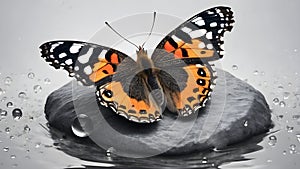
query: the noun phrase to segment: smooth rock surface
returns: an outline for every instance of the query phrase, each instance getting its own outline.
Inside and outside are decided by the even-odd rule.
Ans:
[[[179,118],[175,115],[168,112],[164,112],[164,116],[161,121],[151,124],[139,124],[129,121],[106,108],[98,107],[95,96],[95,89],[78,86],[75,81],[69,83],[60,88],[49,95],[45,107],[45,113],[50,125],[50,126],[70,135],[73,135],[71,127],[78,114],[84,114],[88,116],[92,124],[92,130],[90,127],[88,132],[91,139],[102,148],[107,149],[112,146],[114,153],[125,156],[136,157],[145,157],[160,154],[181,154],[213,148],[222,148],[228,145],[239,142],[255,135],[266,132],[272,127],[271,112],[267,103],[264,97],[261,93],[245,82],[222,70],[217,70],[218,74],[218,79],[210,100],[207,104],[205,108],[200,110],[198,114],[195,114],[186,118]]]

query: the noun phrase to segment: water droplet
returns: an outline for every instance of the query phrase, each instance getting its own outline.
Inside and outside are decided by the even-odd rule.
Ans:
[[[18,95],[19,98],[22,99],[26,99],[26,93],[24,92],[20,92]]]
[[[11,102],[9,102],[5,105],[9,108],[12,108],[13,107],[13,103]]]
[[[286,103],[284,101],[280,101],[279,104],[280,107],[285,107],[286,105]]]
[[[281,84],[280,86],[279,84],[278,89],[283,90],[284,88]]]
[[[34,92],[36,93],[40,93],[42,91],[42,87],[39,85],[35,85],[33,88]]]
[[[273,135],[272,135],[268,137],[270,138],[269,139],[268,144],[271,146],[275,146],[277,142],[277,137]]]
[[[232,69],[234,70],[238,70],[238,66],[236,65],[232,65]]]
[[[4,94],[5,93],[3,89],[1,87],[0,89],[0,95]]]
[[[11,159],[15,159],[16,157],[16,155],[11,155],[10,157]]]
[[[284,149],[283,154],[284,155],[288,154],[287,153]]]
[[[111,148],[108,148],[106,152],[106,156],[109,157],[115,152],[115,149],[113,147],[109,147]]]
[[[208,161],[207,157],[203,157],[201,161],[203,164],[207,164],[208,162]]]
[[[28,125],[25,125],[24,128],[24,132],[28,133],[31,129],[30,128]]]
[[[273,104],[276,105],[280,104],[279,103],[279,99],[278,98],[274,98],[273,100]]]
[[[11,128],[7,127],[6,126],[5,131],[8,135],[10,133],[10,129]]]
[[[246,127],[248,126],[248,121],[247,120],[243,122],[245,123],[243,124],[245,128]]]
[[[265,74],[264,70],[263,72],[262,70],[260,73],[261,76],[264,76]]]
[[[51,80],[49,78],[45,78],[44,81],[45,84],[51,84]]]
[[[297,136],[296,137],[299,143],[300,143],[300,133],[295,135]]]
[[[2,112],[0,114],[2,118],[6,117],[7,115],[7,111],[5,110],[0,109],[2,110],[0,110]]]
[[[40,148],[41,144],[42,143],[36,143],[35,146],[35,148]]]
[[[2,96],[1,102],[4,102],[7,98],[5,95],[3,98]]]
[[[6,85],[10,85],[12,82],[13,81],[11,77],[6,77],[4,80],[4,84]]]
[[[292,126],[286,126],[286,130],[289,132],[293,132],[294,127]]]
[[[14,136],[10,136],[10,140],[13,140],[15,137]]]
[[[292,83],[290,82],[289,81],[288,86],[292,86]]]
[[[4,152],[8,152],[9,151],[9,147],[4,147],[3,150]]]
[[[22,117],[22,113],[23,114],[21,109],[17,108],[16,108],[12,111],[12,115],[14,119],[14,120],[18,120]]]
[[[252,73],[256,76],[260,73],[258,72],[260,71],[256,70]]]
[[[288,99],[290,95],[290,92],[284,92],[283,94],[283,98],[286,99]]]
[[[34,79],[35,75],[33,72],[29,72],[27,76],[28,76],[29,79]]]
[[[79,137],[87,137],[91,131],[92,131],[94,126],[93,125],[92,121],[87,115],[83,114],[79,114],[74,120],[72,125],[71,127],[74,134]]]
[[[295,144],[291,144],[289,147],[290,150],[290,154],[295,154],[296,152],[296,145]]]
[[[300,120],[300,115],[294,115],[291,117],[295,120]]]

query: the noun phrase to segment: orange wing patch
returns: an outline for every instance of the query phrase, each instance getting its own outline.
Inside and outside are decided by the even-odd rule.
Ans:
[[[184,68],[188,75],[187,83],[185,88],[180,92],[174,93],[171,94],[171,99],[173,103],[174,108],[171,108],[171,110],[177,110],[178,114],[180,115],[187,116],[195,112],[200,108],[205,106],[205,103],[208,99],[212,90],[212,85],[213,85],[211,81],[212,77],[212,75],[210,71],[206,66],[198,65],[191,65]]]
[[[132,121],[142,123],[148,123],[160,120],[161,118],[162,109],[156,103],[150,95],[149,97],[149,101],[141,100],[137,100],[133,98],[130,98],[126,92],[124,91],[122,86],[120,82],[116,82],[114,81],[110,83],[105,85],[98,88],[96,94],[98,97],[98,99],[103,106],[109,107],[113,110],[118,114]]]
[[[115,66],[117,66],[109,62],[105,59],[100,58],[99,60],[100,61],[94,64],[94,65],[92,74],[89,75],[89,79],[94,82],[96,82],[106,77],[114,74],[115,72]]]

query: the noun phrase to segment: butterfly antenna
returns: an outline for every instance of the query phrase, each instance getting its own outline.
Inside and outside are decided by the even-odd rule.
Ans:
[[[105,22],[106,25],[118,35],[126,41],[133,45],[138,49],[140,48],[135,44],[127,39],[119,33],[113,28],[111,27],[113,26],[109,26],[111,25],[107,22]]]
[[[150,37],[150,36],[152,33],[155,22],[156,18],[156,12],[154,12],[153,16],[153,20],[151,28],[146,40],[144,42],[142,45],[142,47],[143,47]]]

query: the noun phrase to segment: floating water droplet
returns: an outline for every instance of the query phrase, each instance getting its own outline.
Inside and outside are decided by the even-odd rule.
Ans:
[[[24,128],[24,132],[28,133],[31,129],[30,128],[28,125],[25,125]]]
[[[12,111],[12,115],[14,119],[14,120],[18,120],[22,117],[22,113],[23,114],[21,109],[17,108],[16,108]]]
[[[278,115],[278,118],[281,119],[285,116],[282,115]]]
[[[288,99],[290,95],[290,92],[284,92],[283,94],[283,98],[286,99]]]
[[[6,77],[4,80],[4,84],[6,85],[10,85],[12,82],[13,81],[11,77]]]
[[[292,83],[290,82],[289,81],[288,86],[292,86]]]
[[[286,103],[284,101],[280,101],[279,104],[280,107],[285,107],[286,105]]]
[[[18,95],[19,98],[22,99],[26,99],[26,93],[24,92],[20,92]]]
[[[295,154],[296,152],[296,145],[295,144],[291,144],[289,147],[290,150],[290,154]]]
[[[27,76],[28,76],[29,79],[34,79],[35,75],[33,72],[29,72]]]
[[[243,124],[245,128],[246,127],[248,126],[248,121],[247,120],[243,122],[245,123]]]
[[[35,85],[33,88],[34,92],[36,93],[40,93],[42,91],[42,87],[39,85]]]
[[[10,129],[11,128],[7,127],[6,126],[5,131],[8,135],[10,133]]]
[[[7,115],[7,111],[2,109],[0,111],[2,112],[0,114],[2,118],[6,117]]]
[[[279,103],[279,99],[278,98],[274,98],[273,100],[273,104],[276,105],[280,104]]]
[[[8,152],[9,151],[9,147],[4,147],[3,150],[4,152]]]
[[[45,78],[44,81],[45,84],[51,84],[51,80],[49,78]]]
[[[256,76],[260,73],[258,72],[260,71],[256,70],[252,73]]]
[[[13,140],[15,137],[14,136],[10,136],[10,140]]]
[[[232,69],[234,70],[238,70],[238,66],[236,65],[232,65]]]
[[[286,126],[286,130],[289,132],[293,132],[294,127],[292,126]]]
[[[4,102],[7,98],[5,95],[3,98],[2,96],[1,102]]]
[[[36,143],[35,146],[35,148],[40,148],[41,144],[42,143]]]
[[[283,154],[284,155],[288,154],[287,153],[284,149]]]
[[[11,155],[10,157],[11,159],[15,159],[16,157],[16,155]]]
[[[12,108],[13,107],[13,103],[11,102],[9,102],[5,105],[9,108]]]
[[[0,89],[0,95],[4,94],[5,93],[3,89],[1,87]]]
[[[275,146],[277,142],[277,137],[273,135],[272,135],[268,137],[270,138],[269,139],[268,144],[271,146]]]
[[[87,115],[83,114],[79,114],[74,120],[72,125],[71,128],[74,134],[79,137],[87,137],[91,131],[92,131],[94,126],[93,125],[92,121]]]

